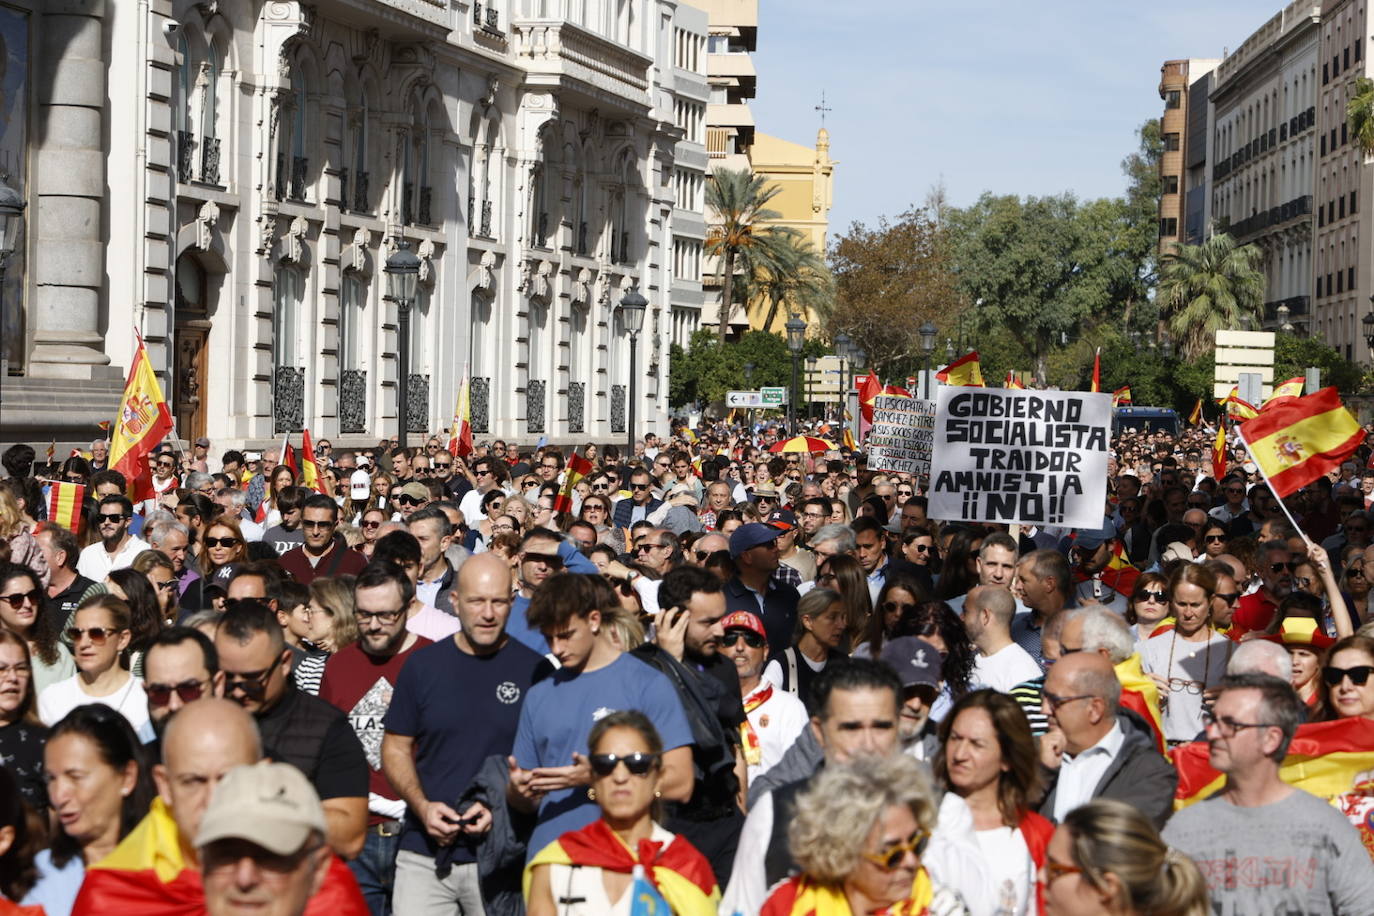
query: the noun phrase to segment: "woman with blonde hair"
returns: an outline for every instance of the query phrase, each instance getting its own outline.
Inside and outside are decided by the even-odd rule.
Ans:
[[[921,862],[921,853],[935,826],[937,806],[923,766],[909,755],[855,758],[846,764],[826,765],[796,799],[795,812],[788,829],[789,851],[802,872],[775,887],[762,907],[760,916],[868,916],[878,914],[968,913],[957,894],[934,883]]]
[[[1137,808],[1120,800],[1096,799],[1071,811],[1054,833],[1042,871],[1047,915],[1052,916],[1207,916],[1211,911],[1207,885],[1196,865],[1186,855],[1165,845],[1148,819]]]
[[[42,586],[46,589],[49,579],[49,570],[46,558],[31,530],[17,501],[8,488],[0,487],[0,541],[8,545],[10,562],[29,567],[38,577]]]
[[[292,676],[298,689],[317,696],[326,663],[331,655],[358,641],[358,630],[354,612],[353,588],[354,576],[345,576],[323,577],[313,580],[309,586],[310,599],[307,612],[308,632],[306,638],[312,646],[322,652],[308,654],[296,664]]]

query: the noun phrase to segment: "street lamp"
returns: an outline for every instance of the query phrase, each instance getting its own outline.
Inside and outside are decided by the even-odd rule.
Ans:
[[[848,395],[850,387],[849,370],[849,361],[851,341],[847,334],[841,332],[834,335],[833,340],[833,347],[835,354],[841,362],[840,373],[840,417],[842,422],[848,403]]]
[[[808,366],[807,381],[806,387],[807,391],[806,401],[807,407],[807,416],[810,417],[812,412],[815,397],[816,377],[816,369],[819,358],[814,354],[806,358]]]
[[[918,395],[924,398],[930,398],[929,383],[929,373],[932,354],[934,350],[938,329],[931,321],[927,320],[920,327],[918,331],[923,358],[923,368],[921,380],[918,390]]]
[[[743,370],[745,378],[746,386],[752,390],[752,378],[756,365],[752,362],[746,362],[743,366]],[[753,424],[753,408],[749,406],[746,410],[746,428],[747,436],[752,436]]]
[[[400,239],[397,248],[387,259],[384,269],[386,277],[388,294],[398,305],[398,439],[400,447],[408,448],[408,393],[410,358],[410,312],[416,296],[420,259],[411,251],[408,240]]]
[[[1367,346],[1374,352],[1374,310],[1364,316],[1361,321]],[[1370,298],[1372,307],[1374,305],[1374,294]]]
[[[953,362],[956,356],[956,352],[953,340],[947,337],[945,351],[947,365]]]
[[[1296,329],[1289,320],[1291,313],[1290,308],[1285,304],[1280,304],[1276,310],[1276,318],[1279,324],[1278,331],[1286,333],[1293,333]]]
[[[622,326],[629,335],[630,341],[629,382],[629,401],[627,431],[628,443],[627,460],[634,461],[637,385],[636,369],[637,353],[637,340],[642,327],[648,303],[635,285],[626,293],[620,303]]]
[[[1239,322],[1241,330],[1247,332],[1251,329],[1252,321],[1250,314],[1245,314],[1240,317]]]
[[[799,398],[799,357],[805,343],[805,334],[808,324],[795,313],[785,324],[786,337],[788,348],[791,352],[792,366],[792,389],[789,401],[789,426],[793,435],[798,435],[796,420],[796,404]]]

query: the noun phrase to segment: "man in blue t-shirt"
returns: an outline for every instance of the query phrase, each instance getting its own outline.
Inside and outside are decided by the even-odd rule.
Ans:
[[[394,911],[401,914],[430,912],[436,901],[452,901],[452,914],[484,913],[474,846],[492,826],[491,810],[477,802],[460,811],[452,807],[467,790],[489,757],[507,755],[514,741],[520,713],[538,669],[547,664],[540,655],[506,634],[505,628],[511,607],[512,582],[508,565],[492,553],[472,557],[460,568],[452,598],[462,629],[452,637],[415,651],[401,670],[384,721],[382,763],[385,776],[408,807],[395,868]],[[441,878],[435,861],[442,851],[448,867]]]
[[[521,711],[515,739],[510,781],[511,801],[538,810],[538,824],[527,847],[530,858],[565,832],[586,826],[600,816],[599,807],[586,796],[592,777],[588,759],[587,737],[595,721],[616,710],[634,709],[643,712],[658,730],[664,748],[659,791],[666,801],[688,801],[693,791],[692,733],[677,693],[665,675],[618,649],[603,629],[594,579],[567,573],[551,577],[536,591],[528,612],[529,627],[543,634],[562,667],[532,687]]]

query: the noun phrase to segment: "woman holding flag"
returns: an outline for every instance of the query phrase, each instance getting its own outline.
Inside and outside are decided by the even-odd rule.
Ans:
[[[714,916],[720,894],[708,861],[692,845],[655,822],[663,745],[654,726],[642,712],[624,709],[605,716],[593,725],[588,741],[592,783],[588,793],[601,809],[601,817],[586,827],[565,833],[540,851],[526,867],[524,882],[528,916],[632,916],[665,912],[664,901],[674,916]]]

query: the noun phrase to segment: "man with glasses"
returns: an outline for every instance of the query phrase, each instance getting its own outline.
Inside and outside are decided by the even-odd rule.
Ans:
[[[535,472],[540,479],[546,483],[552,482],[557,483],[563,470],[564,459],[560,451],[556,448],[548,447],[543,450]]]
[[[682,562],[682,553],[680,543],[672,531],[662,528],[655,528],[644,532],[636,538],[633,550],[636,561],[653,570],[662,577]]]
[[[630,475],[629,481],[630,498],[621,500],[614,505],[613,526],[622,530],[628,529],[636,522],[644,520],[662,505],[663,501],[654,497],[652,478],[648,470],[637,468]]]
[[[1285,782],[1278,771],[1304,713],[1302,701],[1288,683],[1262,673],[1226,677],[1206,723],[1209,764],[1228,778],[1222,791],[1175,814],[1161,835],[1170,846],[1195,860],[1207,881],[1213,906],[1217,913],[1325,913],[1347,916],[1368,913],[1374,897],[1374,868],[1356,830],[1333,805]]]
[[[1260,588],[1250,594],[1242,596],[1232,620],[1237,636],[1248,631],[1263,631],[1267,629],[1277,610],[1279,602],[1293,591],[1292,572],[1297,564],[1293,561],[1287,542],[1280,540],[1272,540],[1262,543],[1259,553]]]
[[[301,528],[304,539],[302,544],[281,556],[280,565],[303,585],[308,585],[317,578],[344,575],[357,575],[368,562],[364,555],[349,548],[341,536],[336,536],[339,508],[332,498],[323,494],[315,494],[308,497],[301,511]]]
[[[391,893],[405,804],[383,774],[381,751],[384,735],[383,722],[404,664],[416,650],[431,642],[406,630],[407,613],[413,593],[409,578],[392,563],[371,563],[360,571],[354,585],[354,615],[358,629],[358,641],[329,657],[320,686],[319,697],[344,712],[366,755],[369,770],[367,834],[361,855],[349,863],[372,913],[388,913],[391,909]]]
[[[739,729],[749,785],[780,761],[808,724],[809,718],[802,700],[762,679],[762,675],[769,658],[769,646],[763,624],[756,614],[746,611],[737,611],[727,615],[721,622],[723,633],[720,639],[721,651],[735,666],[747,723]]]
[[[410,464],[412,475],[415,479],[422,482],[428,480],[431,472],[430,459],[428,455],[424,453],[418,453],[411,459]]]
[[[130,566],[137,554],[149,547],[146,541],[131,535],[129,528],[134,515],[132,503],[124,495],[109,495],[101,498],[97,507],[98,533],[100,539],[82,550],[77,563],[77,571],[83,576],[96,582],[102,582],[111,571]]]
[[[364,752],[344,713],[318,697],[299,691],[290,680],[291,657],[277,616],[262,603],[250,599],[230,603],[215,633],[214,644],[224,676],[224,695],[244,707],[257,721],[264,745],[273,752],[274,757],[297,766],[314,785],[324,804],[329,845],[346,860],[362,852],[367,818],[368,764]]]
[[[446,451],[440,450],[431,459],[431,478],[437,480],[444,486],[445,498],[458,502],[472,489],[472,485],[464,474],[460,473],[455,474],[455,457]]]
[[[172,718],[185,706],[204,696],[222,696],[224,676],[218,669],[218,659],[212,642],[203,632],[187,627],[178,626],[162,630],[153,638],[144,655],[143,668],[149,715],[155,733],[161,741]]]
[[[389,496],[389,500],[396,510],[391,520],[404,523],[418,509],[428,504],[431,500],[431,494],[428,486],[417,479],[412,479],[401,485],[393,488]]]
[[[1042,710],[1050,722],[1050,731],[1040,742],[1042,767],[1050,773],[1040,813],[1056,823],[1076,807],[1097,798],[1114,798],[1134,805],[1160,828],[1171,815],[1179,773],[1158,749],[1147,728],[1123,714],[1119,708],[1122,687],[1108,659],[1095,652],[1079,651],[1062,655],[1050,668],[1043,687]]]
[[[498,488],[508,477],[508,469],[497,459],[493,457],[477,459],[471,466],[475,482],[473,488],[463,495],[459,507],[470,528],[476,528],[485,517],[482,507],[482,501],[486,494]]]

